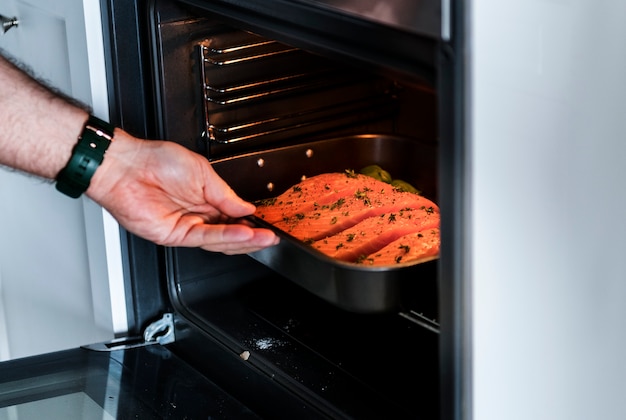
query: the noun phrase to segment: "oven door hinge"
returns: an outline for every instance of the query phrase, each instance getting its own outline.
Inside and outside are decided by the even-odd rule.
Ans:
[[[96,351],[105,351],[124,350],[139,347],[149,346],[155,344],[163,345],[175,342],[174,317],[172,313],[165,313],[161,319],[153,322],[146,327],[142,336],[123,337],[106,342],[98,343],[82,346],[83,348]]]

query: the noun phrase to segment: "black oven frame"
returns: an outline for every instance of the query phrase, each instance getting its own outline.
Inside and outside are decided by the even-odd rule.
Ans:
[[[464,175],[467,162],[464,138],[465,124],[465,85],[464,44],[465,12],[462,0],[450,0],[450,39],[434,39],[387,28],[357,19],[347,19],[299,1],[267,1],[262,8],[238,1],[212,1],[210,9],[233,21],[251,26],[264,35],[280,38],[286,34],[308,48],[322,51],[339,59],[348,51],[356,58],[371,63],[387,62],[383,71],[392,71],[395,77],[410,79],[416,73],[435,84],[439,92],[441,161],[440,166],[440,205],[442,209],[442,242],[439,286],[440,340],[441,417],[445,419],[461,419],[469,409],[470,393],[469,335],[470,313],[468,305],[469,281],[465,254],[465,215],[469,203]],[[110,0],[102,3],[104,24],[111,121],[138,136],[158,138],[160,122],[154,112],[154,84],[147,70],[151,52],[144,35],[149,32],[150,21],[147,15],[150,1],[140,0],[133,2]],[[138,334],[161,313],[173,311],[166,284],[163,249],[122,230],[123,254],[126,258],[125,270],[129,315],[129,334]],[[393,51],[364,48],[340,36],[332,35],[318,29],[330,22],[347,33],[354,27],[373,37],[382,33],[396,40],[397,49]],[[208,3],[201,0],[189,0],[199,9],[209,9]],[[272,16],[272,10],[280,10],[289,18],[281,21]]]

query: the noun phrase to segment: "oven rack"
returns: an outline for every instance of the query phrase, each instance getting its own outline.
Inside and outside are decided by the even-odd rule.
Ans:
[[[384,79],[364,74],[353,68],[338,65],[308,52],[240,30],[229,30],[213,34],[196,45],[200,66],[203,112],[203,137],[208,141],[209,149],[223,148],[236,143],[256,144],[277,142],[286,138],[313,134],[363,124],[371,125],[375,121],[387,118],[394,112],[395,86]]]

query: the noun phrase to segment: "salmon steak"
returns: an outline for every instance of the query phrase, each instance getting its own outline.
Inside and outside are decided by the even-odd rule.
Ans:
[[[410,234],[393,241],[379,250],[367,256],[361,256],[357,262],[367,265],[377,266],[381,266],[397,264],[414,261],[425,258],[439,255],[440,241],[440,232],[439,228],[433,228]]]
[[[412,192],[399,191],[390,184],[373,178],[369,176],[347,171],[344,173],[327,173],[308,178],[276,197],[258,202],[255,215],[328,256],[343,261],[357,263],[402,237],[439,228],[439,208],[433,201]],[[393,257],[374,259],[376,265],[384,265]],[[400,259],[405,262],[410,258],[415,258],[415,252]]]
[[[348,262],[355,262],[384,247],[395,240],[411,234],[439,227],[440,218],[438,213],[425,209],[408,209],[398,211],[367,218],[353,226],[332,236],[316,241],[311,244],[314,248],[327,255],[336,259]]]
[[[378,181],[371,177],[362,174],[340,173],[324,173],[306,179],[290,188],[279,196],[257,202],[256,216],[271,224],[287,220],[297,215],[330,205],[347,196],[353,195],[356,191],[368,189],[380,188],[382,183],[389,188],[389,185]]]

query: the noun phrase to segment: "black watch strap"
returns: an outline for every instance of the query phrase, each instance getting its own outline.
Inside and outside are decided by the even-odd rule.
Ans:
[[[103,161],[105,152],[113,139],[114,130],[114,126],[93,116],[89,116],[77,143],[72,151],[72,155],[68,163],[58,174],[56,180],[56,189],[72,198],[78,198],[82,193],[86,191],[96,170]]]

